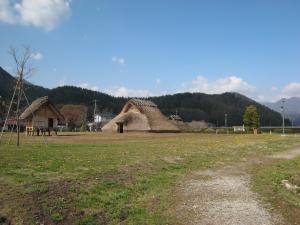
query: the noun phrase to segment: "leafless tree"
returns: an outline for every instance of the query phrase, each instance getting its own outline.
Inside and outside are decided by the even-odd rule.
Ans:
[[[18,80],[21,80],[26,79],[33,74],[35,70],[32,65],[31,62],[32,57],[33,55],[30,47],[28,46],[23,46],[23,47],[19,49],[11,46],[9,50],[9,53],[12,57],[16,65],[16,72]]]
[[[33,74],[34,70],[34,69],[31,63],[32,55],[32,54],[31,50],[29,46],[23,46],[23,47],[19,49],[14,47],[10,47],[9,53],[12,57],[15,63],[16,69],[17,81],[16,85],[11,102],[9,112],[16,96],[17,99],[16,115],[17,123],[17,146],[19,146],[20,128],[20,123],[19,119],[20,115],[20,103],[22,96],[24,93],[23,89],[23,85],[24,79],[26,79]],[[8,115],[9,117],[9,113],[8,111]]]

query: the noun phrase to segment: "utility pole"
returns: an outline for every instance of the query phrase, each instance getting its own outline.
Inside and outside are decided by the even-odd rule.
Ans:
[[[282,101],[281,109],[282,113],[282,134],[285,135],[285,121],[284,108],[284,104],[286,100],[284,97],[281,101]]]

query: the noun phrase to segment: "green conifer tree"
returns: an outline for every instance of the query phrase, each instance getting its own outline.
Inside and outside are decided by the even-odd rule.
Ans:
[[[252,129],[254,133],[256,132],[260,125],[260,121],[259,114],[258,114],[256,106],[252,105],[251,105],[247,107],[243,116],[244,125],[248,128],[246,129]]]

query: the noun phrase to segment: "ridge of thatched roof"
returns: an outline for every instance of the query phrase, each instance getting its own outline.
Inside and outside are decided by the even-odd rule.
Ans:
[[[144,106],[149,107],[153,107],[157,108],[157,105],[153,102],[149,100],[136,99],[132,99],[128,101],[130,102],[137,106],[141,106],[144,107],[142,106],[146,107]]]
[[[20,119],[25,119],[32,115],[33,114],[42,106],[46,104],[50,107],[60,120],[64,120],[64,117],[59,111],[49,100],[48,96],[43,96],[45,97],[41,97],[32,102],[30,106],[26,108],[24,112],[21,114]]]

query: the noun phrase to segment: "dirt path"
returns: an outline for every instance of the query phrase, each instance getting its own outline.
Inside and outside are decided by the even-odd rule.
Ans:
[[[277,159],[287,160],[300,156],[300,149],[294,149],[271,156],[267,156],[259,160],[252,160],[239,163],[216,170],[208,170],[195,173],[184,182],[179,191],[183,201],[178,210],[178,216],[184,219],[185,224],[222,225],[253,225],[262,224],[266,225],[279,224],[284,224],[282,217],[271,213],[268,209],[271,206],[263,204],[259,201],[258,196],[250,188],[250,183],[251,175],[246,171],[253,165]]]

